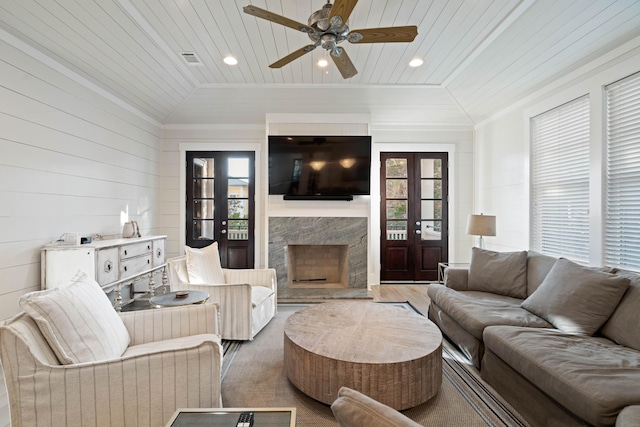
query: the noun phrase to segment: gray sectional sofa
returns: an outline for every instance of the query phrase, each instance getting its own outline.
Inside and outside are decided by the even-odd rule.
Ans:
[[[562,258],[558,259],[529,251],[502,253],[473,248],[471,265],[468,269],[447,268],[444,285],[430,285],[428,292],[431,299],[429,316],[447,337],[463,351],[480,371],[482,377],[534,426],[611,425],[640,426],[640,274],[612,269],[584,267]]]

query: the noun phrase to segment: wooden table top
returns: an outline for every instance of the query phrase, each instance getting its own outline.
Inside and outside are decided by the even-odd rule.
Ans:
[[[396,363],[410,361],[423,357],[439,349],[442,343],[442,334],[434,323],[409,308],[405,309],[391,304],[368,302],[346,301],[344,302],[331,302],[308,307],[291,315],[285,325],[285,334],[297,346],[317,355],[346,362],[363,363]]]

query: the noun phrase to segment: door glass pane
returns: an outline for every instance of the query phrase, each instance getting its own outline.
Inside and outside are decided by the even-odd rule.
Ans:
[[[193,158],[193,174],[195,178],[214,178],[214,159],[210,158]]]
[[[248,200],[244,199],[228,199],[228,219],[234,219],[238,218],[247,219],[249,213],[248,206]]]
[[[194,240],[214,240],[214,221],[210,220],[194,220],[193,223],[193,236]]]
[[[442,236],[441,235],[441,229],[442,221],[426,221],[422,220],[421,223],[421,240],[441,240]]]
[[[386,240],[407,240],[407,221],[387,221]]]
[[[442,163],[440,159],[421,159],[421,178],[442,178]]]
[[[228,231],[227,235],[229,240],[248,240],[249,235],[248,234],[248,220],[229,220],[228,225]]]
[[[386,203],[387,208],[386,213],[387,219],[407,219],[407,200],[387,200]]]
[[[407,159],[387,159],[385,163],[386,167],[386,178],[407,178]]]
[[[248,179],[244,178],[243,179],[233,178],[228,178],[228,198],[247,198],[249,191],[249,186]]]
[[[436,179],[435,180],[428,179],[421,180],[421,199],[441,199],[442,195],[442,180]]]
[[[249,178],[249,158],[228,158],[228,177],[243,178]]]
[[[214,207],[213,200],[194,200],[193,205],[193,219],[214,219]]]
[[[193,195],[194,199],[197,198],[214,198],[214,179],[193,179]]]
[[[393,199],[406,199],[408,194],[407,191],[407,179],[386,179],[386,198]]]
[[[442,219],[442,201],[426,200],[421,200],[421,218],[426,219]]]

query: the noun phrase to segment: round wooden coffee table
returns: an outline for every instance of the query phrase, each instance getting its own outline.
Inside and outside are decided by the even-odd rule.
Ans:
[[[397,410],[402,410],[416,406],[428,400],[438,392],[442,378],[442,334],[436,325],[410,308],[403,308],[391,304],[352,301],[326,303],[299,310],[287,319],[284,330],[284,363],[288,378],[303,393],[323,403],[332,404],[336,398],[340,387],[346,386],[359,391]]]

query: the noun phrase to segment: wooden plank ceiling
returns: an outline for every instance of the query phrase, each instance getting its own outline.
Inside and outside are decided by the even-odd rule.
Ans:
[[[640,36],[640,0],[359,0],[348,22],[351,29],[411,25],[418,25],[418,36],[412,43],[342,44],[359,72],[355,77],[344,81],[333,64],[323,69],[315,64],[328,53],[320,47],[278,70],[267,66],[311,41],[304,33],[242,13],[242,7],[251,4],[306,24],[308,16],[323,6],[326,0],[4,0],[0,2],[0,41],[17,37],[162,124],[264,123],[264,114],[289,112],[330,113],[343,112],[368,113],[386,123],[420,122],[428,126],[469,128],[547,83],[614,48]],[[202,65],[188,65],[181,56],[182,51],[195,53]],[[236,56],[238,64],[230,67],[221,60],[228,55]],[[407,65],[412,58],[424,59],[422,67],[412,68]]]

